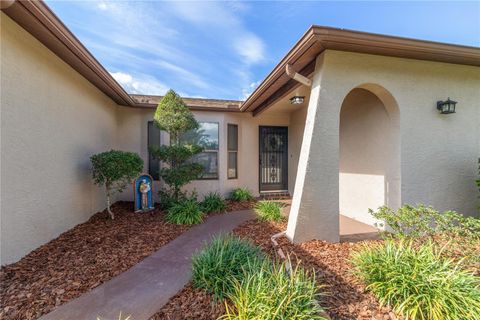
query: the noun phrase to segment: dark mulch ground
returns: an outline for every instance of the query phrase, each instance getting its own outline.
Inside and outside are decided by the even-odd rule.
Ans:
[[[361,246],[363,242],[353,243],[338,243],[334,244],[315,240],[296,245],[291,244],[286,238],[280,238],[278,242],[285,253],[290,255],[293,261],[298,260],[305,269],[315,270],[317,280],[320,286],[326,286],[321,290],[327,294],[321,298],[321,303],[331,318],[344,320],[351,319],[380,319],[384,320],[401,318],[395,316],[388,307],[380,307],[377,301],[372,295],[365,293],[364,286],[357,282],[352,273],[352,267],[349,262],[350,252]],[[250,221],[237,228],[234,232],[241,237],[250,239],[269,253],[275,255],[270,238],[274,234],[286,230],[286,223],[279,223]]]
[[[242,202],[238,202],[231,200],[226,200],[227,208],[226,212],[227,210],[228,212],[233,211],[237,211],[249,209],[252,209],[255,205],[257,201],[257,200],[246,201]]]
[[[279,243],[285,253],[289,253],[294,261],[298,259],[304,268],[315,270],[318,283],[323,286],[322,292],[328,293],[322,299],[321,303],[332,319],[348,320],[352,319],[371,320],[402,319],[393,314],[389,308],[381,308],[373,296],[364,292],[364,286],[356,282],[355,278],[351,273],[352,268],[348,261],[350,252],[362,243],[343,243],[333,244],[321,241],[311,241],[298,245],[294,245],[284,238],[280,238]],[[188,285],[184,290],[179,293],[151,319],[217,319],[224,309],[213,303],[209,295],[202,290],[193,289]],[[276,255],[271,240],[271,236],[286,229],[286,223],[261,222],[256,219],[243,224],[234,230],[235,234],[243,238],[248,238],[274,257]],[[195,305],[194,315],[188,306]]]
[[[115,220],[109,220],[107,212],[100,212],[91,217],[88,221],[75,227],[32,252],[18,262],[1,268],[0,281],[2,286],[0,296],[1,300],[0,319],[36,319],[40,316],[49,312],[57,306],[75,298],[119,274],[125,271],[185,231],[190,227],[169,224],[165,222],[163,213],[159,209],[145,214],[133,214],[133,203],[116,203],[113,208],[115,214]]]
[[[183,319],[196,320],[214,320],[216,319],[225,313],[225,308],[223,302],[219,301],[214,302],[213,297],[203,290],[194,288],[189,284],[175,296],[156,314],[149,320],[179,320]]]

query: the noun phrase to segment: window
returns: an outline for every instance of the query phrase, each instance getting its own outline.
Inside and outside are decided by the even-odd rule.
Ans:
[[[227,145],[228,153],[228,158],[227,179],[234,179],[238,178],[238,125],[232,124],[228,124],[228,130],[227,135],[228,147]]]
[[[147,140],[148,148],[152,146],[160,146],[160,129],[159,129],[154,125],[153,121],[149,121],[148,124],[148,136]],[[154,180],[159,180],[159,172],[160,166],[159,161],[153,158],[149,151],[148,171]]]
[[[190,131],[186,133],[180,138],[183,143],[195,143],[200,145],[205,149],[202,153],[195,155],[191,160],[202,165],[204,169],[200,179],[218,179],[218,160],[219,138],[219,123],[215,122],[199,122],[200,126],[199,129]]]

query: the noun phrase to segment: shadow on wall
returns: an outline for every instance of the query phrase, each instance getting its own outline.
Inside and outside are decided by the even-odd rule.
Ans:
[[[372,225],[377,221],[368,214],[368,208],[376,209],[381,206],[386,205],[396,208],[400,203],[400,150],[399,113],[398,108],[392,96],[384,89],[376,85],[371,84],[355,88],[344,99],[340,114],[340,146],[339,175],[339,205],[341,214],[359,221]]]

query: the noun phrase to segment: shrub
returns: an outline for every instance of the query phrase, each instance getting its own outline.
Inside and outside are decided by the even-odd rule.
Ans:
[[[284,219],[281,212],[282,205],[280,203],[272,201],[259,201],[255,206],[254,210],[261,220],[266,221],[280,221]]]
[[[441,213],[429,206],[419,205],[416,207],[409,205],[404,205],[396,211],[385,206],[381,207],[375,212],[370,209],[369,212],[374,218],[382,220],[390,227],[396,236],[405,237],[412,237],[431,236],[438,232],[446,234],[479,237],[480,235],[480,220],[472,217],[466,217],[453,211],[448,211]]]
[[[195,287],[202,288],[213,294],[217,298],[223,298],[233,290],[233,281],[241,281],[246,273],[255,268],[259,260],[264,259],[264,256],[258,247],[249,242],[230,235],[221,235],[214,238],[210,244],[198,254],[193,257],[193,271],[192,282]]]
[[[104,186],[106,190],[106,194],[107,210],[113,220],[114,218],[114,214],[111,210],[111,198],[115,192],[122,192],[131,181],[142,172],[144,163],[138,154],[130,152],[115,150],[111,150],[109,151],[97,154],[90,157],[92,165],[92,174],[95,184]]]
[[[236,201],[240,202],[252,200],[254,198],[253,197],[250,191],[246,188],[238,188],[236,189],[235,189],[231,192],[230,199]]]
[[[203,211],[206,213],[220,212],[225,211],[227,207],[225,202],[223,198],[217,193],[213,193],[211,192],[205,196],[203,201],[201,204]]]
[[[441,253],[431,242],[415,247],[411,241],[388,241],[381,245],[367,246],[353,255],[352,262],[355,267],[357,275],[367,284],[367,290],[371,291],[379,300],[382,305],[389,305],[397,312],[410,319],[438,320],[445,319],[480,319],[480,278],[467,271],[460,269],[460,263],[455,263],[451,260],[442,259]]]
[[[184,225],[191,225],[200,223],[203,221],[204,215],[199,204],[198,203],[195,198],[190,198],[181,200],[174,204],[168,209],[166,217],[166,221],[170,223]]]
[[[289,273],[286,270],[285,264],[272,264],[270,260],[265,260],[255,272],[247,274],[242,281],[236,281],[233,293],[229,295],[234,310],[227,305],[227,314],[219,319],[252,319],[261,320],[292,319],[297,320],[326,319],[321,315],[323,311],[318,302],[318,289],[315,279],[314,274],[307,272],[298,266]]]
[[[168,187],[161,191],[160,196],[168,195],[167,201],[162,204],[163,207],[167,207],[174,203],[179,201],[182,197],[181,188],[199,176],[204,169],[200,164],[192,162],[191,158],[195,155],[201,152],[203,148],[199,145],[194,143],[181,143],[180,139],[181,135],[193,130],[199,129],[199,125],[189,108],[187,107],[179,95],[172,90],[169,90],[162,99],[158,105],[154,117],[154,124],[160,129],[169,133],[170,139],[170,144],[157,147],[150,147],[149,151],[154,158],[159,160],[169,165],[161,168],[159,175]]]

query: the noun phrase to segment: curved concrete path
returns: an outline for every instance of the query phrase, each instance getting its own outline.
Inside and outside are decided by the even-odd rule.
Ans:
[[[98,316],[105,320],[117,319],[121,310],[123,315],[131,315],[131,320],[146,320],[158,311],[173,296],[187,284],[191,276],[191,258],[194,253],[201,248],[216,234],[230,232],[238,225],[254,217],[251,209],[210,217],[203,223],[192,228],[164,246],[154,253],[130,269],[107,282],[71,301],[59,307],[50,313],[40,318],[42,320],[54,320],[75,319],[96,320]]]

